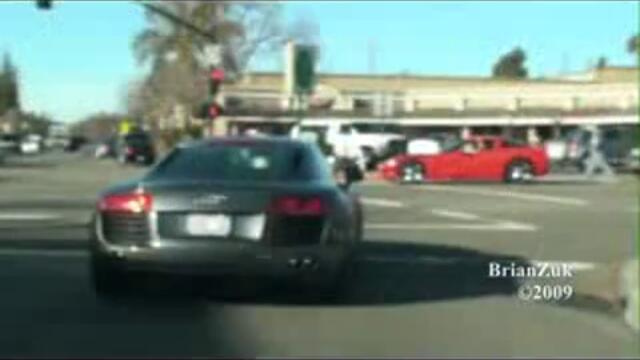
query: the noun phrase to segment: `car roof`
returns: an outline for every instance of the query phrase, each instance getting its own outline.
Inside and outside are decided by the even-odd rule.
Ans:
[[[227,136],[223,137],[218,137],[209,139],[188,141],[179,144],[178,146],[184,148],[199,147],[213,145],[244,145],[242,144],[251,145],[280,146],[293,146],[298,147],[303,146],[308,146],[308,142],[283,136],[270,136],[260,137],[238,136]]]

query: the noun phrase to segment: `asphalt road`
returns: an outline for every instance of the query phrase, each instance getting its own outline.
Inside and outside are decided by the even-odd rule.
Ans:
[[[366,208],[366,241],[359,255],[359,268],[345,297],[337,304],[306,303],[297,300],[294,289],[275,290],[252,285],[231,291],[218,282],[197,282],[198,288],[211,291],[193,293],[192,282],[174,283],[176,296],[166,294],[167,282],[141,291],[140,295],[110,303],[97,300],[87,281],[86,225],[98,191],[109,183],[140,174],[143,169],[88,158],[78,154],[54,154],[11,161],[0,169],[0,260],[3,265],[0,284],[0,317],[4,325],[0,331],[0,356],[114,357],[257,356],[609,356],[639,356],[639,339],[623,324],[618,312],[587,296],[582,291],[606,291],[611,283],[601,270],[630,258],[635,250],[638,212],[637,179],[622,176],[616,183],[591,182],[565,176],[526,186],[474,184],[405,186],[375,182],[364,182],[354,189],[362,193]],[[603,274],[605,281],[581,284],[572,279],[559,279],[562,284],[581,286],[571,300],[557,303],[519,300],[517,290],[523,283],[510,278],[490,279],[488,264],[493,261],[521,263],[571,263],[576,273]]]

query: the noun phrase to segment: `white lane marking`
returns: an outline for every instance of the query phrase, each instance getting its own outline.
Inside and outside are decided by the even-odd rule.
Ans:
[[[475,214],[462,212],[452,211],[444,209],[434,209],[430,212],[435,215],[445,217],[463,220],[478,220],[479,216]]]
[[[536,201],[553,203],[565,205],[580,206],[584,206],[588,204],[586,200],[575,198],[545,195],[541,194],[517,192],[511,191],[497,191],[485,190],[473,188],[434,186],[433,186],[419,188],[428,191],[444,191],[478,195],[487,196],[506,197],[523,200]]]
[[[508,221],[510,222],[500,222],[488,224],[475,224],[453,223],[408,223],[404,224],[400,223],[371,223],[365,225],[365,229],[378,230],[406,230],[410,231],[417,230],[458,230],[481,231],[537,231],[537,227],[531,224],[518,223]]]
[[[42,220],[46,220],[59,219],[60,217],[59,215],[50,213],[35,213],[31,212],[29,213],[0,213],[0,221],[23,221]]]
[[[0,256],[29,256],[52,257],[86,257],[89,255],[86,251],[80,250],[72,250],[68,249],[60,250],[34,249],[0,249]]]
[[[444,257],[429,256],[411,257],[376,256],[369,256],[362,258],[362,260],[377,263],[434,263],[447,264],[470,262],[475,261],[468,258]],[[565,262],[561,261],[525,260],[527,262],[531,265],[538,268],[545,266],[549,268],[557,268],[567,266],[576,271],[586,271],[591,270],[597,267],[597,264],[590,262],[585,262],[569,261]],[[487,260],[486,262],[498,261],[502,263],[506,263],[505,261],[498,259],[493,260]]]
[[[361,200],[363,204],[373,206],[385,207],[398,208],[402,208],[406,206],[401,202],[386,199],[378,198],[362,197]]]

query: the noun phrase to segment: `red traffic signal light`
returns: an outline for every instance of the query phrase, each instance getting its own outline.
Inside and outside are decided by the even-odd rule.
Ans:
[[[222,114],[222,107],[217,104],[212,104],[209,106],[208,113],[208,114],[211,119],[215,119],[217,117]]]
[[[216,68],[217,69],[213,69],[210,73],[210,78],[215,81],[220,81],[224,80],[224,76],[225,76],[224,72],[222,69]]]
[[[220,85],[224,78],[224,71],[221,69],[216,68],[216,69],[211,70],[210,74],[209,75],[209,93],[211,96],[215,96],[218,92],[220,87]]]

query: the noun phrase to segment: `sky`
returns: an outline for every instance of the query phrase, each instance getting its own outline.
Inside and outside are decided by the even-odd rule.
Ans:
[[[606,56],[610,65],[632,66],[635,59],[626,52],[626,40],[638,31],[639,3],[635,1],[522,1],[459,1],[455,2],[413,1],[282,1],[282,21],[285,26],[300,18],[316,23],[322,53],[318,70],[322,72],[349,73],[409,73],[431,75],[489,76],[493,64],[499,56],[520,45],[528,56],[526,64],[532,77],[556,75],[561,72],[582,72],[600,56]],[[131,48],[132,37],[146,27],[143,8],[129,1],[54,1],[52,11],[37,11],[35,1],[1,1],[0,7],[0,51],[9,52],[20,72],[22,109],[48,114],[61,122],[75,121],[98,111],[119,111],[123,109],[124,90],[128,82],[143,77],[148,67],[136,63]],[[255,71],[281,71],[283,61],[281,52],[260,55],[251,65]]]

